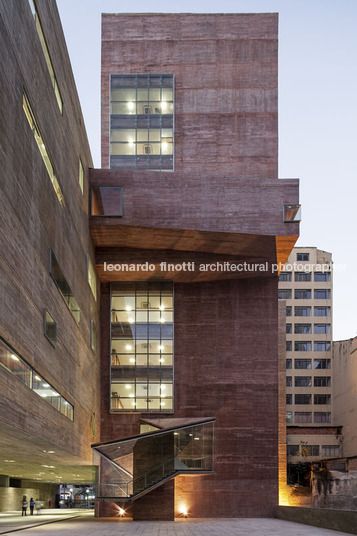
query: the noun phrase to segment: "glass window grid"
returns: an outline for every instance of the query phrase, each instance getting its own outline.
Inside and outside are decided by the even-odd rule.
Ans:
[[[278,299],[291,299],[292,297],[292,290],[290,289],[279,289],[278,292]]]
[[[149,75],[111,75],[111,82],[110,163],[110,168],[132,168],[162,170],[174,170],[174,75]],[[125,130],[130,138],[125,141]]]
[[[294,308],[294,312],[295,316],[311,316],[311,306],[295,306]]]
[[[330,423],[331,421],[331,412],[314,412],[314,422],[317,423]]]
[[[291,282],[292,280],[292,272],[281,272],[279,276],[279,281],[282,282]]]
[[[331,324],[314,324],[314,334],[330,334],[331,332]]]
[[[311,369],[312,367],[312,360],[310,359],[295,359],[294,362],[294,368],[299,370],[304,369]]]
[[[310,405],[312,402],[312,395],[310,394],[295,394],[295,404],[298,405]]]
[[[314,299],[331,299],[331,293],[330,289],[314,289]]]
[[[286,414],[286,423],[292,423],[293,417],[292,418],[292,413],[291,411],[287,411]]]
[[[287,405],[291,405],[292,403],[292,394],[288,393],[290,394],[286,394],[286,403]]]
[[[311,289],[295,289],[294,295],[295,299],[311,299]]]
[[[330,405],[331,403],[331,395],[329,394],[314,394],[314,404],[317,405]]]
[[[10,373],[18,378],[23,383],[56,409],[72,421],[74,420],[74,407],[59,393],[52,387],[50,383],[38,374],[34,368],[27,363],[9,346],[0,337],[0,364]]]
[[[314,344],[314,351],[330,351],[331,349],[331,342],[327,341],[315,341]]]
[[[317,282],[327,282],[331,281],[331,272],[315,272],[314,275],[314,281]]]
[[[295,387],[311,387],[312,385],[312,377],[310,376],[295,376]]]
[[[309,253],[297,253],[297,261],[309,261]]]
[[[330,387],[331,385],[331,378],[330,376],[326,376],[320,377],[316,376],[315,378],[314,376],[314,387]]]
[[[294,419],[295,419],[295,423],[312,423],[312,412],[295,412]]]
[[[311,280],[311,272],[295,272],[295,277],[294,275],[295,282],[310,282]]]
[[[312,329],[311,324],[299,324],[297,322],[294,326],[294,333],[297,334],[310,334],[312,333]]]
[[[340,457],[340,446],[338,445],[322,445],[322,450],[321,455],[333,458],[334,457]]]
[[[295,341],[294,346],[294,351],[302,352],[305,351],[311,351],[312,348],[311,341]]]
[[[329,306],[315,306],[314,309],[314,316],[331,316],[331,307]]]
[[[314,369],[330,369],[331,367],[331,360],[329,359],[314,359]]]
[[[167,413],[173,413],[173,283],[132,283],[113,283],[111,289],[111,410],[116,412]],[[128,396],[123,395],[127,390]]]

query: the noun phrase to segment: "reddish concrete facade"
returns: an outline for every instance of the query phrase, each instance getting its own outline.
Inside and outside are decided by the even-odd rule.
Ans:
[[[163,173],[153,171],[91,170],[90,186],[123,186],[124,212],[121,218],[91,217],[90,226],[96,249],[96,261],[101,284],[102,397],[101,442],[138,434],[140,418],[156,416],[137,413],[110,414],[110,281],[126,280],[126,276],[104,272],[104,262],[158,262],[169,259],[183,260],[268,262],[268,272],[230,275],[214,274],[209,278],[194,274],[171,273],[174,284],[174,414],[175,418],[215,417],[215,474],[196,476],[180,476],[175,479],[175,501],[156,490],[141,498],[134,508],[136,519],[156,519],[158,514],[150,505],[164,503],[164,519],[180,515],[184,507],[192,517],[216,517],[273,516],[278,502],[278,326],[277,275],[271,272],[270,264],[287,257],[298,235],[298,224],[283,222],[283,205],[298,203],[298,181],[277,181],[277,15],[103,15],[102,66],[102,167],[109,166],[109,74],[175,74],[175,172]],[[146,278],[158,279],[168,277],[157,271]],[[133,275],[143,281],[143,273]]]

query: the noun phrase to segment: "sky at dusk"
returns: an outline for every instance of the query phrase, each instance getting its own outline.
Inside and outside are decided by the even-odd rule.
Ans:
[[[279,178],[300,178],[300,197],[302,208],[301,234],[297,246],[314,246],[332,253],[335,265],[334,278],[334,341],[357,336],[357,104],[357,73],[356,64],[357,42],[357,2],[353,0],[224,0],[197,0],[194,5],[186,0],[175,3],[159,0],[138,0],[133,4],[111,0],[56,0],[59,10],[80,98],[95,167],[100,167],[100,63],[101,13],[136,12],[245,13],[279,12]]]

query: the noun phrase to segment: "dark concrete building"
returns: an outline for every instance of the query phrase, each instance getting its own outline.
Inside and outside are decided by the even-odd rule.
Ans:
[[[298,201],[298,180],[278,180],[278,77],[278,15],[103,14],[102,26],[102,170],[91,170],[92,206],[90,228],[96,249],[96,264],[101,283],[101,393],[101,463],[99,515],[117,515],[115,504],[137,519],[172,518],[185,512],[195,517],[273,516],[278,502],[278,330],[277,277],[270,265],[286,259],[298,235],[298,223],[289,221]],[[115,440],[131,437],[148,430],[165,437],[165,430],[193,421],[215,419],[213,467],[197,449],[202,437],[192,432],[192,456],[187,462],[187,440],[182,452],[175,442],[175,452],[180,464],[172,472],[163,470],[161,486],[124,489],[124,468],[137,479],[137,460],[142,458],[143,448]],[[105,455],[118,464],[115,476],[110,476]],[[117,490],[110,495],[109,482]],[[160,462],[163,469],[170,454]],[[148,460],[154,452],[146,449]]]
[[[276,262],[286,260],[297,238],[298,180],[278,180],[277,51],[277,15],[167,15],[103,15],[102,53],[102,169],[94,169],[55,0],[0,0],[1,77],[0,124],[1,253],[0,356],[0,510],[16,510],[23,494],[52,500],[60,483],[90,483],[93,449],[97,471],[97,515],[125,515],[138,519],[170,519],[182,515],[200,517],[273,516],[278,502],[278,315]]]
[[[90,445],[95,433],[99,435],[99,349],[94,347],[94,324],[99,328],[98,306],[88,282],[88,266],[94,262],[94,250],[88,228],[88,169],[92,164],[85,128],[57,8],[54,1],[0,0],[0,204],[0,296],[0,475],[0,510],[20,510],[23,495],[38,497],[48,506],[49,499],[54,506],[59,482],[91,483],[92,455]]]

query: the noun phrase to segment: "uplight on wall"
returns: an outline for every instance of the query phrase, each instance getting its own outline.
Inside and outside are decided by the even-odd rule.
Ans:
[[[181,507],[181,512],[179,513],[181,513],[183,517],[187,518],[188,516],[188,510],[186,506],[182,506],[184,507]]]

